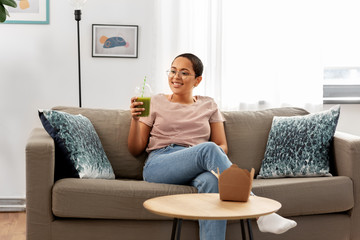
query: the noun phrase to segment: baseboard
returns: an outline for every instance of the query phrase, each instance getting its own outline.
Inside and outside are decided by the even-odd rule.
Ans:
[[[21,212],[26,210],[26,200],[23,198],[0,198],[0,212]]]

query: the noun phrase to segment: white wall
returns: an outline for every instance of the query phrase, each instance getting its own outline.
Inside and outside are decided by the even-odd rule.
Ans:
[[[32,128],[41,126],[37,113],[38,108],[50,108],[57,105],[78,106],[77,55],[76,26],[72,9],[66,0],[50,1],[50,25],[0,24],[0,182],[0,197],[25,197],[25,144]],[[136,85],[140,84],[145,74],[151,82],[155,67],[154,59],[157,52],[155,41],[156,25],[155,0],[103,0],[99,1],[91,0],[84,6],[81,24],[82,82],[83,90],[83,107],[115,108],[128,109],[130,98]],[[91,58],[91,24],[106,24],[139,25],[139,55],[138,59],[122,58]],[[360,105],[342,105],[342,110],[338,130],[355,134],[360,136]],[[325,109],[331,107],[326,105]]]
[[[340,131],[360,136],[360,104],[341,104],[340,115],[337,127],[337,131]],[[334,105],[327,104],[323,106],[324,110],[331,108]]]
[[[25,197],[25,144],[32,128],[41,125],[37,113],[38,108],[49,108],[56,105],[63,105],[78,106],[77,50],[76,25],[74,18],[74,11],[67,0],[50,1],[50,25],[8,24],[0,24],[0,180],[0,197]],[[103,0],[99,1],[91,0],[83,7],[81,27],[82,83],[83,107],[119,108],[127,109],[129,105],[129,100],[133,93],[135,85],[141,83],[145,74],[151,80],[153,59],[155,53],[153,36],[155,23],[154,14],[154,0]],[[139,25],[139,39],[138,58],[91,58],[92,24]]]

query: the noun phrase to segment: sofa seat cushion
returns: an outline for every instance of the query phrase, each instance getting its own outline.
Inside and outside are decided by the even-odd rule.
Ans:
[[[166,219],[151,213],[143,207],[143,202],[148,199],[155,197],[164,195],[190,193],[197,192],[196,188],[189,186],[151,183],[139,180],[127,180],[85,179],[66,178],[58,181],[54,184],[52,194],[52,210],[54,215],[58,217],[81,218],[110,219]]]
[[[354,198],[352,181],[349,177],[341,176],[335,176],[333,177],[289,178],[269,179],[255,179],[253,182],[253,191],[255,195],[271,198],[280,202],[282,206],[278,212],[281,216],[296,216],[316,214],[323,214],[337,212],[343,212],[352,209],[354,205]]]
[[[68,178],[57,181],[53,188],[52,200],[53,214],[58,217],[81,218],[114,219],[136,219],[138,220],[149,219],[153,220],[165,218],[148,212],[143,206],[143,202],[148,199],[159,196],[173,194],[192,193],[197,192],[194,187],[178,185],[151,183],[135,180],[74,179]],[[335,177],[299,178],[267,179],[255,179],[253,182],[253,191],[256,195],[271,198],[279,201],[283,205],[279,212],[282,216],[295,216],[315,214],[321,214],[346,211],[352,208],[354,204],[353,188],[352,181],[347,177],[337,176]]]

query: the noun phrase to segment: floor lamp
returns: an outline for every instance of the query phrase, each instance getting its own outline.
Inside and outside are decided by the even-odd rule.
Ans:
[[[87,1],[88,0],[69,0],[75,10],[74,11],[75,19],[77,22],[77,33],[78,51],[78,75],[79,93],[79,107],[82,107],[81,87],[81,71],[80,52],[80,28],[79,23],[81,19],[81,10],[84,5]]]

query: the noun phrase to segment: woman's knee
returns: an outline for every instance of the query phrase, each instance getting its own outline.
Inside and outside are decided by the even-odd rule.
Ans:
[[[217,168],[219,168],[221,172],[231,166],[231,163],[227,156],[224,152],[218,145],[213,142],[207,142],[198,145],[201,158],[204,162],[203,163],[208,171],[212,170],[216,171]]]
[[[211,156],[216,157],[225,155],[225,154],[218,145],[213,142],[209,141],[209,142],[202,143],[197,146],[198,147],[200,148],[200,152],[201,152],[203,156],[207,156],[207,157]]]
[[[209,142],[205,142],[198,145],[199,146],[200,146],[205,149],[210,150],[220,150],[220,147],[215,143],[211,141],[207,141]]]

